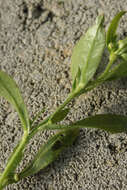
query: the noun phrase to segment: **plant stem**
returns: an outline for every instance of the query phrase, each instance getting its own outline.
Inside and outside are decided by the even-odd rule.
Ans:
[[[102,79],[104,79],[106,75],[109,71],[112,65],[116,59],[117,58],[115,54],[114,53],[113,51],[110,55],[109,62],[104,72],[94,81],[89,84],[91,85],[87,85],[89,86],[85,88],[85,91],[83,88],[83,84],[80,84],[78,88],[73,92],[69,94],[67,98],[64,102],[64,103],[59,106],[54,113],[43,121],[43,122],[36,126],[34,128],[31,132],[29,136],[29,139],[31,139],[36,133],[45,129],[47,125],[52,124],[52,119],[56,113],[57,113],[63,109],[69,102],[77,96],[78,96],[83,93],[82,92],[82,90],[84,94],[85,93],[93,89],[105,81]]]
[[[117,57],[114,53],[113,51],[110,55],[109,62],[106,68],[102,74],[94,81],[89,84],[87,88],[86,86],[86,89],[82,92],[85,93],[93,89],[105,81],[106,76],[110,69],[112,65],[115,61]]]
[[[27,142],[28,132],[24,132],[24,134],[17,148],[16,148],[15,152],[11,153],[13,154],[11,155],[6,167],[3,173],[1,174],[0,179],[0,190],[1,190],[7,185],[8,181],[7,179],[11,171],[13,166],[14,166],[14,163],[17,163],[17,159],[18,157],[24,149],[25,146]]]
[[[112,51],[109,58],[109,62],[105,70],[100,76],[98,79],[102,79],[106,77],[106,75],[109,71],[112,65],[115,61],[117,58],[116,54],[113,52]]]
[[[56,110],[50,117],[48,121],[49,125],[50,124],[52,123],[52,119],[56,113],[57,113],[63,109],[75,96],[75,93],[70,93],[67,98],[64,102],[64,103],[59,106]]]
[[[29,135],[29,140],[38,132],[43,130],[47,128],[45,127],[50,124],[52,124],[52,120],[53,116],[64,108],[70,101],[76,97],[76,93],[70,93],[67,98],[64,102],[64,103],[59,106],[53,114],[52,114],[42,122],[38,125],[34,127],[34,128]]]
[[[46,125],[47,125],[49,118],[50,117],[47,118],[38,125],[36,127],[35,125],[32,131],[31,131],[28,137],[28,141],[30,141],[30,140],[34,135],[40,131],[44,130]]]
[[[47,125],[52,124],[52,119],[56,113],[57,113],[63,109],[69,102],[77,96],[78,96],[83,93],[85,93],[93,89],[103,83],[107,73],[108,73],[112,65],[115,61],[117,57],[116,56],[114,53],[115,52],[111,52],[108,65],[107,66],[105,70],[96,80],[92,82],[87,86],[86,87],[84,90],[82,82],[75,91],[74,91],[68,95],[67,99],[64,102],[64,103],[59,106],[54,113],[41,123],[39,125],[35,126],[33,130],[31,132],[29,136],[29,139],[31,139],[36,133],[45,129]]]

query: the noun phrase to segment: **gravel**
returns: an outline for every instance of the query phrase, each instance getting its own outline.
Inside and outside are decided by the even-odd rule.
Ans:
[[[76,42],[94,21],[97,15],[101,13],[105,13],[105,25],[107,25],[112,18],[118,11],[127,9],[127,4],[125,0],[119,1],[115,0],[27,0],[0,0],[0,69],[5,71],[13,77],[20,88],[29,111],[31,117],[44,107],[46,107],[46,112],[44,116],[46,116],[58,106],[67,96],[71,88],[70,63],[70,59],[73,47]],[[74,145],[66,150],[55,162],[45,169],[32,177],[25,178],[17,184],[8,186],[5,190],[125,190],[127,185],[127,169],[126,165],[127,159],[127,138],[126,134],[110,135],[108,133],[98,130],[83,129]],[[70,106],[72,109],[65,122],[74,121],[92,115],[99,113],[114,113],[127,115],[127,82],[125,78],[117,81],[106,84],[78,98]],[[8,157],[12,151],[22,134],[22,132],[17,114],[5,100],[1,97],[0,102],[0,171],[4,168]],[[24,160],[21,164],[19,170],[31,159],[42,143],[46,141],[52,132],[44,132],[46,133],[36,135],[26,150],[26,155]],[[126,14],[120,22],[119,33],[121,38],[127,34],[127,19]],[[105,53],[100,69],[101,71],[107,62],[107,53]]]

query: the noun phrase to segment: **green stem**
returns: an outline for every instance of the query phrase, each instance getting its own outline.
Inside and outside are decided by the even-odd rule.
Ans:
[[[117,57],[115,53],[113,52],[111,52],[108,65],[107,66],[103,73],[94,81],[91,82],[85,90],[83,90],[83,93],[85,93],[93,89],[101,84],[106,80],[103,80],[107,77],[106,76],[110,69],[112,65],[115,61]]]
[[[52,119],[54,115],[60,111],[71,101],[76,97],[80,95],[80,91],[82,92],[81,88],[82,90],[83,88],[83,84],[80,84],[78,88],[72,93],[69,94],[69,95],[62,105],[59,106],[53,114],[52,114],[42,122],[38,125],[34,127],[34,128],[29,135],[29,140],[37,133],[40,131],[41,131],[45,130],[47,125],[51,125],[52,123]],[[91,83],[87,88],[86,86],[86,90],[83,90],[83,93],[85,93],[91,90],[96,87],[102,83],[103,83],[103,80],[97,79],[96,81],[92,82]]]
[[[31,128],[33,128],[34,121],[35,122],[38,118],[39,116],[45,112],[45,108],[42,109],[42,110],[37,113],[31,122]]]
[[[87,87],[86,85],[85,91],[83,85],[84,84],[80,84],[77,89],[73,92],[69,94],[69,95],[62,105],[59,106],[54,113],[41,123],[39,125],[35,126],[33,130],[31,132],[29,138],[30,139],[38,132],[43,130],[47,128],[45,127],[50,124],[52,124],[52,119],[56,113],[57,113],[63,109],[69,102],[77,96],[78,96],[83,93],[85,93],[93,89],[103,83],[105,81],[103,80],[106,76],[106,75],[109,71],[112,65],[115,61],[117,57],[116,56],[114,53],[115,52],[111,52],[109,60],[109,64],[107,66],[105,70],[96,80],[91,82]]]
[[[47,118],[38,125],[36,127],[35,125],[32,131],[31,131],[28,137],[28,141],[30,141],[30,140],[34,135],[40,131],[44,130],[46,125],[47,125],[49,118],[50,117]]]
[[[70,93],[66,100],[65,99],[64,103],[59,106],[53,114],[52,114],[41,123],[38,125],[34,127],[34,128],[29,135],[29,140],[37,133],[40,131],[44,130],[45,128],[46,130],[46,126],[50,124],[52,124],[52,120],[53,116],[64,108],[70,101],[76,97],[77,91],[74,93]]]
[[[7,165],[2,175],[0,175],[0,190],[2,190],[7,184],[7,178],[10,173],[12,169],[13,164],[17,162],[16,161],[21,152],[23,151],[25,146],[34,135],[38,132],[45,129],[47,125],[52,124],[52,119],[54,116],[56,114],[62,110],[70,101],[76,97],[83,88],[83,84],[80,84],[80,85],[74,92],[69,94],[69,95],[62,105],[59,106],[53,114],[52,114],[41,123],[33,128],[33,129],[28,136],[28,134],[29,133],[25,132],[16,150],[12,155],[9,160]],[[97,86],[102,83],[103,79],[109,70],[114,61],[115,61],[116,57],[113,55],[111,56],[110,57],[110,61],[107,67],[103,73],[95,82],[91,82],[91,83],[86,89],[84,92],[90,91],[91,90]],[[14,177],[15,179],[15,176]]]
[[[13,166],[14,166],[14,163],[17,163],[17,159],[18,157],[24,149],[25,146],[27,142],[28,132],[24,132],[24,134],[17,148],[16,147],[16,151],[13,153],[12,154],[10,157],[10,158],[4,171],[0,177],[0,190],[1,190],[7,185],[8,181],[7,179],[11,171]]]
[[[109,58],[109,62],[105,70],[100,76],[98,79],[102,79],[106,77],[106,75],[109,71],[112,65],[115,61],[117,58],[116,54],[113,52],[112,51]]]
[[[75,96],[75,93],[70,93],[67,98],[64,102],[64,103],[59,106],[56,110],[50,117],[48,121],[49,125],[50,124],[52,123],[52,119],[56,113],[57,113],[63,109]]]

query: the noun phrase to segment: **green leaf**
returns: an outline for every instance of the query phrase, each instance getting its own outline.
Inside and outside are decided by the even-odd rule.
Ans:
[[[49,140],[46,144],[42,145],[40,149],[33,160],[32,161],[20,174],[19,177],[22,178],[26,177],[30,175],[32,175],[36,173],[40,170],[44,168],[50,163],[54,160],[57,155],[57,152],[53,151],[52,148],[55,143],[59,141],[60,137],[58,134],[56,135],[50,139]]]
[[[7,101],[13,105],[15,109],[18,113],[24,130],[29,130],[29,118],[27,110],[22,97],[18,88],[16,84],[13,79],[4,72],[2,71],[0,71],[0,96],[4,97]]]
[[[19,175],[19,178],[23,178],[34,174],[36,173],[47,166],[54,161],[63,150],[67,147],[71,145],[72,145],[76,138],[79,132],[79,130],[77,129],[73,130],[69,130],[65,132],[61,132],[57,134],[50,138],[46,144],[42,145],[40,149],[33,160],[32,161]]]
[[[74,91],[78,85],[80,81],[81,77],[81,72],[80,67],[78,67],[78,71],[72,85],[72,91]]]
[[[127,60],[126,58],[127,56],[127,38],[122,39],[124,40],[119,40],[118,42],[118,46],[116,51],[114,52],[115,54],[116,55],[123,58],[123,60]]]
[[[110,43],[114,43],[116,39],[116,32],[119,22],[121,18],[126,12],[127,11],[122,11],[118,13],[112,20],[109,26],[106,36],[106,41],[107,47]]]
[[[76,122],[69,125],[50,125],[45,129],[56,130],[56,129],[59,130],[73,129],[78,128],[95,128],[104,130],[111,133],[116,133],[127,132],[127,118],[126,116],[111,114],[100,114],[102,115],[98,115],[92,116],[90,117]]]
[[[107,131],[111,133],[116,133],[127,132],[127,118],[126,116],[111,114],[104,114],[100,115],[92,116],[83,120],[76,122],[75,125],[79,125],[80,127],[95,128],[101,129]]]
[[[104,29],[102,25],[103,21],[103,16],[99,16],[96,20],[96,24],[89,29],[88,30],[85,35],[82,36],[74,48],[71,60],[71,71],[73,82],[74,82],[80,67],[81,74],[80,81],[80,83],[84,86],[86,85],[93,76],[95,73],[97,69],[102,56],[105,45],[105,33]]]
[[[127,77],[127,62],[123,61],[125,62],[122,62],[116,66],[110,71],[108,72],[104,79],[105,81],[109,81],[118,79],[123,77]]]
[[[123,53],[121,56],[123,60],[127,62],[127,53]]]
[[[69,110],[71,109],[67,108],[63,110],[59,110],[61,111],[55,113],[55,115],[53,115],[52,119],[51,117],[51,122],[54,123],[60,122],[61,121],[66,117],[69,112]]]

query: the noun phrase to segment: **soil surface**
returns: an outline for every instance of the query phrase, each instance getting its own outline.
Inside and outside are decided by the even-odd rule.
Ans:
[[[96,17],[99,13],[104,13],[106,26],[116,13],[121,10],[127,10],[127,0],[116,0],[0,0],[0,69],[5,71],[13,77],[20,88],[31,117],[44,107],[46,108],[45,117],[55,109],[67,96],[71,88],[70,62],[73,46],[83,33],[93,24]],[[98,130],[83,129],[74,145],[66,150],[54,163],[34,176],[23,179],[18,183],[7,187],[6,190],[125,190],[127,187],[127,138],[126,134],[110,135],[104,131]],[[65,122],[75,121],[82,118],[100,113],[114,113],[127,115],[127,82],[125,78],[114,82],[107,83],[80,97],[70,104],[72,108],[70,113],[67,117]],[[21,137],[22,132],[17,114],[5,100],[1,97],[0,102],[0,170],[2,171],[5,166],[8,157]],[[31,160],[41,144],[45,142],[53,132],[45,132],[35,136],[35,137],[27,148],[25,157],[18,170],[20,170]],[[125,15],[120,22],[119,33],[121,38],[127,36],[127,15]],[[104,67],[108,60],[106,52],[102,61],[100,70],[104,69]]]

